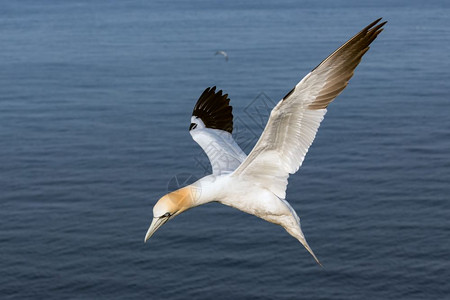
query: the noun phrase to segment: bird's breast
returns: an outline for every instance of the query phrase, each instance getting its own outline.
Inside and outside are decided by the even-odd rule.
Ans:
[[[290,212],[282,200],[268,190],[251,182],[247,182],[238,178],[234,178],[228,175],[220,176],[214,180],[207,183],[202,189],[202,193],[205,192],[204,196],[210,198],[210,201],[217,201],[225,205],[230,206],[242,211],[265,219],[269,216],[290,215]]]

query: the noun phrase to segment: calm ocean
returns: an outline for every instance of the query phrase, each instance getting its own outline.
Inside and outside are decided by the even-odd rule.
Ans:
[[[442,1],[180,1],[1,1],[0,15],[0,299],[449,299],[450,285],[450,1]],[[287,197],[302,219],[302,229],[324,268],[320,268],[299,242],[287,234],[282,228],[220,204],[210,204],[191,210],[162,227],[146,245],[143,241],[155,202],[182,179],[204,176],[206,159],[188,132],[193,105],[205,87],[216,85],[230,95],[237,127],[236,138],[248,154],[267,119],[267,109],[286,94],[309,71],[347,39],[380,16],[389,22],[357,69],[348,87],[331,106],[300,171],[291,177]],[[214,55],[217,50],[226,50],[230,60]]]

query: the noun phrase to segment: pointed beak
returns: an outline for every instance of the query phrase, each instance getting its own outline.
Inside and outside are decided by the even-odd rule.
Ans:
[[[153,218],[152,222],[146,234],[144,241],[145,242],[156,232],[159,227],[160,227],[168,221],[170,217],[160,217],[158,218]]]

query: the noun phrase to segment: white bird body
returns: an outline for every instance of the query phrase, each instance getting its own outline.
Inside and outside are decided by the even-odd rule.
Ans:
[[[206,203],[215,201],[235,208],[281,226],[291,235],[300,241],[320,265],[320,263],[309,246],[301,229],[300,220],[296,212],[286,200],[286,191],[289,175],[298,171],[326,113],[328,104],[345,88],[355,69],[371,43],[381,31],[385,22],[378,24],[379,19],[368,26],[339,48],[308,74],[275,106],[271,113],[267,124],[260,138],[247,157],[232,138],[233,122],[232,110],[227,94],[222,95],[222,91],[215,93],[215,87],[206,89],[195,105],[189,130],[194,140],[203,148],[211,163],[213,174],[204,177],[193,184],[168,194],[161,198],[153,208],[154,217],[145,237],[146,242],[156,230],[166,222],[186,210]]]
[[[196,187],[200,190],[198,200],[198,204],[204,204],[209,202],[216,201],[256,216],[266,220],[268,219],[272,220],[276,219],[276,216],[291,215],[291,212],[285,203],[268,190],[248,181],[243,181],[231,174],[217,175],[209,175],[204,177],[192,185]],[[281,224],[279,222],[271,222]]]
[[[191,185],[193,202],[192,208],[194,207],[214,201],[234,208],[249,214],[256,216],[269,222],[283,227],[290,234],[299,240],[313,256],[319,262],[306,241],[301,229],[300,220],[295,211],[287,201],[279,198],[269,190],[251,181],[242,180],[238,177],[233,175],[233,173],[218,175],[209,175],[202,178]]]

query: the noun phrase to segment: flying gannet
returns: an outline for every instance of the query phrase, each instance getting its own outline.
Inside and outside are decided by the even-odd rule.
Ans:
[[[226,61],[228,61],[229,58],[227,53],[224,51],[218,51],[214,54],[216,55],[220,55],[224,56]]]
[[[145,237],[145,242],[165,223],[188,209],[207,203],[215,201],[235,208],[281,226],[291,235],[301,242],[318,263],[320,263],[307,242],[300,226],[300,220],[295,211],[285,199],[289,175],[297,172],[300,167],[321,123],[327,111],[327,107],[342,91],[347,85],[362,57],[368,50],[371,43],[383,29],[384,22],[378,24],[381,18],[369,25],[336,50],[308,74],[273,108],[266,126],[258,141],[247,157],[232,137],[233,123],[232,108],[227,94],[222,95],[222,91],[215,92],[215,87],[206,89],[201,95],[194,108],[189,129],[193,138],[205,151],[212,166],[212,174],[204,177],[192,184],[165,195],[153,207],[153,219]]]

